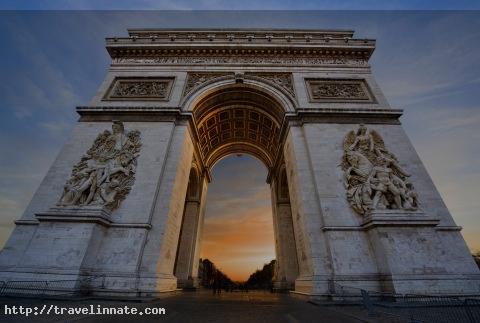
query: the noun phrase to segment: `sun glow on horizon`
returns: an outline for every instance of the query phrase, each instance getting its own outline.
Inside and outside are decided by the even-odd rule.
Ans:
[[[262,163],[253,157],[241,155],[242,156],[229,156],[221,160],[213,169],[213,180],[210,184],[207,198],[205,219],[202,236],[201,258],[210,260],[221,270],[234,281],[245,281],[255,271],[275,258],[273,223],[270,195],[270,186],[264,181],[268,173]]]

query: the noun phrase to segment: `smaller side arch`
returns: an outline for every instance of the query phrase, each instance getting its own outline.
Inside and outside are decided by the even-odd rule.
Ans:
[[[281,165],[278,176],[278,183],[277,192],[278,200],[281,202],[290,202],[289,191],[288,182],[285,165]]]
[[[201,187],[200,186],[200,173],[197,164],[194,162],[192,165],[189,176],[189,180],[187,190],[187,194],[186,199],[189,200],[199,200]]]
[[[174,269],[174,274],[177,279],[177,287],[189,289],[197,287],[198,281],[198,259],[200,247],[201,234],[203,219],[204,206],[206,191],[205,178],[200,171],[196,161],[194,160],[190,169],[188,185],[185,197],[185,201],[178,241]]]
[[[295,280],[298,278],[299,272],[297,253],[297,246],[295,234],[295,226],[290,203],[290,199],[288,185],[288,180],[284,163],[278,169],[272,183],[272,210],[274,214],[274,220],[275,236],[277,255],[277,265],[274,285],[278,289],[295,289]]]

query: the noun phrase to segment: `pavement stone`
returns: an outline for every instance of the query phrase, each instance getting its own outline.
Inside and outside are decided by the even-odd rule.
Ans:
[[[279,322],[292,323],[315,322],[343,323],[356,322],[365,322],[361,312],[359,316],[352,315],[345,307],[320,306],[312,304],[304,300],[292,297],[287,294],[276,294],[261,291],[239,292],[223,292],[219,295],[214,295],[209,291],[200,291],[196,292],[182,292],[170,294],[158,299],[143,303],[129,301],[95,300],[47,300],[12,298],[0,298],[1,310],[0,322],[36,322],[40,323],[63,322],[95,322],[114,323],[127,321],[148,322],[176,322],[187,323],[191,322],[228,323],[244,322],[253,323]],[[166,315],[66,315],[40,315],[27,317],[19,315],[5,315],[4,309],[5,305],[11,306],[16,305],[43,307],[43,304],[50,305],[79,307],[99,304],[103,307],[111,306],[118,307],[129,306],[142,310],[147,307],[163,307],[166,311]]]

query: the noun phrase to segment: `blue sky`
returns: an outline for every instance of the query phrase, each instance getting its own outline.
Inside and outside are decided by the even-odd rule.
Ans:
[[[382,0],[325,0],[321,1],[315,0],[306,1],[290,0],[266,0],[262,1],[254,0],[233,1],[225,0],[178,0],[174,1],[169,0],[52,0],[3,0],[0,5],[0,9],[23,10],[142,10],[202,10],[206,9],[225,10],[336,10],[430,10],[465,10],[480,9],[480,2],[473,0],[393,0],[386,1]]]
[[[257,269],[261,268],[263,264],[268,262],[275,258],[273,223],[270,195],[270,186],[266,183],[267,171],[266,167],[257,159],[248,155],[232,155],[225,158],[215,165],[212,171],[213,180],[208,187],[205,222],[203,231],[201,257],[210,259],[234,280],[245,280]]]
[[[67,137],[77,118],[75,106],[87,104],[104,78],[109,62],[104,46],[104,37],[126,35],[126,28],[157,27],[241,27],[354,29],[357,37],[377,38],[377,48],[371,60],[374,76],[393,107],[406,109],[402,121],[410,138],[458,224],[464,226],[463,233],[471,249],[480,250],[480,223],[478,212],[480,208],[480,102],[479,98],[480,78],[480,11],[405,12],[387,11],[278,11],[274,12],[154,11],[111,12],[107,11],[48,11],[38,12],[0,11],[0,39],[2,46],[0,57],[0,157],[0,247],[11,231],[13,221],[20,216]],[[245,200],[258,198],[264,178],[262,169],[254,162],[238,158],[220,163],[217,178],[225,187],[238,180],[235,176],[225,177],[229,167],[236,167],[243,162],[263,180],[244,193]],[[62,7],[56,6],[54,1],[20,1],[15,8],[57,9],[72,8],[94,2],[62,1]],[[226,1],[200,1],[190,7],[219,8],[226,7]],[[477,2],[456,2],[458,6],[477,8]],[[209,199],[222,200],[212,187]],[[15,2],[3,1],[0,8],[8,8]],[[308,7],[315,2],[297,2],[299,7]],[[293,2],[284,1],[277,8],[293,6]],[[434,3],[446,7],[455,3],[444,1]],[[216,211],[211,207],[209,211],[213,219]],[[175,2],[180,5],[194,2]],[[145,6],[155,2],[144,1]],[[405,6],[399,0],[397,6]]]

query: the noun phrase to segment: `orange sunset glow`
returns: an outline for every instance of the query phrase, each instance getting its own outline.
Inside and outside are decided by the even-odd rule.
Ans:
[[[262,268],[263,264],[275,259],[273,225],[269,185],[265,182],[267,171],[264,165],[252,157],[243,155],[226,157],[213,168],[213,179],[209,187],[202,241],[201,258],[210,260],[234,281],[244,281],[256,270]]]

